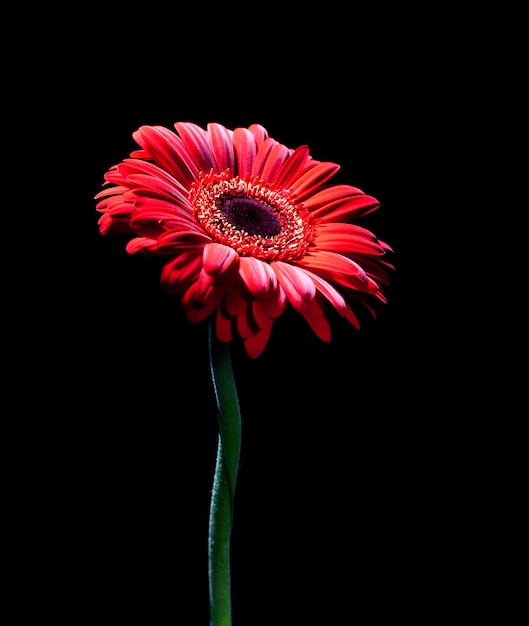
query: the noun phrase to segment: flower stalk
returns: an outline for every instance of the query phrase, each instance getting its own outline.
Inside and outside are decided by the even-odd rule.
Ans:
[[[216,336],[214,317],[211,315],[209,329],[209,351],[211,376],[217,405],[219,432],[215,470],[211,497],[208,536],[208,567],[211,626],[232,626],[231,596],[231,569],[230,546],[233,521],[234,500],[241,445],[241,420],[239,403],[228,344],[220,341]]]

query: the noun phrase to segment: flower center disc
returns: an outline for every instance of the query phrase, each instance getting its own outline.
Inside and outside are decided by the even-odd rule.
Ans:
[[[231,225],[237,229],[245,231],[250,235],[267,236],[273,236],[278,234],[281,230],[281,223],[279,219],[269,207],[262,203],[254,199],[245,197],[230,197],[221,201],[219,208]]]
[[[202,227],[215,241],[231,247],[242,256],[252,256],[258,259],[272,261],[276,260],[287,261],[298,259],[304,255],[314,238],[314,228],[311,222],[310,215],[302,206],[291,202],[288,190],[271,186],[258,177],[248,175],[243,178],[231,176],[230,169],[220,173],[210,172],[201,174],[199,178],[191,187],[189,196],[194,215]]]

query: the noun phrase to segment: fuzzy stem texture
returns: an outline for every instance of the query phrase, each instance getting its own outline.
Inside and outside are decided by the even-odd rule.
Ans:
[[[213,316],[209,328],[209,348],[211,376],[217,405],[219,432],[216,461],[210,507],[208,545],[209,600],[210,606],[211,626],[232,626],[230,544],[233,519],[235,489],[239,464],[241,440],[241,420],[239,403],[228,344],[220,341],[216,336]]]

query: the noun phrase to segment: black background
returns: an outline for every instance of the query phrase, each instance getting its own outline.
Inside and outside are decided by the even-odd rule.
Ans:
[[[329,310],[333,333],[331,344],[322,344],[300,316],[289,310],[276,324],[269,344],[257,361],[250,360],[236,341],[231,350],[240,399],[243,424],[240,474],[237,486],[232,551],[234,624],[252,624],[256,612],[265,623],[298,623],[319,614],[336,623],[351,614],[351,605],[372,606],[375,613],[391,610],[408,613],[414,585],[428,595],[427,562],[439,555],[437,496],[451,461],[440,449],[437,429],[431,420],[436,398],[427,395],[433,372],[424,352],[432,348],[424,312],[429,300],[414,237],[424,202],[414,187],[415,175],[406,143],[406,123],[388,102],[383,86],[366,102],[346,85],[327,85],[322,77],[316,104],[281,82],[255,91],[237,83],[223,87],[210,104],[185,93],[157,94],[128,108],[126,116],[116,104],[115,119],[105,120],[93,145],[94,157],[85,192],[95,193],[105,169],[132,149],[130,132],[145,122],[170,126],[175,120],[217,121],[231,128],[258,121],[277,139],[294,147],[307,142],[315,158],[341,163],[340,180],[360,187],[382,201],[380,211],[362,222],[393,246],[396,272],[387,291],[389,305],[376,306],[377,319],[357,308],[363,326],[358,332]],[[207,323],[192,325],[184,317],[176,299],[162,294],[159,286],[160,260],[133,259],[124,251],[125,238],[102,238],[97,231],[93,202],[89,199],[78,208],[86,211],[86,228],[92,232],[89,342],[85,347],[91,373],[91,402],[86,463],[94,469],[84,479],[95,517],[97,548],[110,580],[126,579],[112,602],[149,615],[154,611],[191,610],[197,617],[189,623],[207,623],[206,537],[207,517],[217,433],[214,400],[208,371]]]
[[[101,618],[150,624],[207,624],[207,521],[217,437],[215,404],[209,376],[207,323],[188,323],[176,298],[163,294],[158,283],[163,260],[131,257],[125,252],[126,236],[100,236],[94,199],[106,170],[136,148],[131,135],[140,125],[191,121],[203,126],[214,121],[231,128],[260,122],[276,140],[293,148],[307,143],[314,158],[341,164],[333,182],[355,185],[379,199],[381,209],[359,221],[393,247],[396,271],[387,290],[388,305],[375,303],[376,319],[357,307],[362,326],[358,332],[328,308],[333,334],[330,344],[321,343],[301,317],[290,309],[276,322],[269,344],[257,360],[248,359],[239,343],[232,343],[232,356],[242,412],[242,445],[232,541],[233,625],[354,622],[358,615],[423,623],[449,616],[463,593],[473,542],[468,514],[479,482],[467,456],[472,430],[454,412],[455,398],[465,383],[465,353],[450,353],[451,283],[440,241],[447,175],[438,171],[456,101],[442,49],[429,31],[417,32],[401,13],[398,33],[384,40],[380,15],[346,20],[326,13],[290,23],[276,8],[258,23],[232,15],[219,25],[213,16],[173,19],[148,9],[133,25],[103,21],[83,35],[69,30],[41,69],[49,88],[39,92],[55,114],[46,127],[46,142],[61,154],[52,164],[57,198],[53,213],[52,276],[36,306],[47,314],[36,322],[38,345],[31,367],[47,381],[38,392],[45,420],[28,425],[26,444],[35,453],[29,473],[30,506],[41,529],[32,535],[34,577],[43,580],[52,561],[54,591],[40,597],[44,612],[77,623]]]

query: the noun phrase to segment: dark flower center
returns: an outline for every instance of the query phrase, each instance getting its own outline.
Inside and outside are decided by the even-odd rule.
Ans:
[[[267,237],[271,237],[277,235],[281,230],[281,223],[276,214],[266,205],[254,199],[246,197],[229,197],[223,199],[220,205],[220,210],[227,220],[232,226],[249,234]]]
[[[233,176],[228,169],[219,173],[213,171],[201,173],[199,177],[191,186],[189,194],[190,207],[199,224],[214,241],[230,247],[241,256],[250,256],[265,261],[291,261],[301,258],[308,250],[314,239],[314,228],[309,214],[301,204],[292,203],[289,189],[272,186],[256,176],[247,175],[243,178]]]

